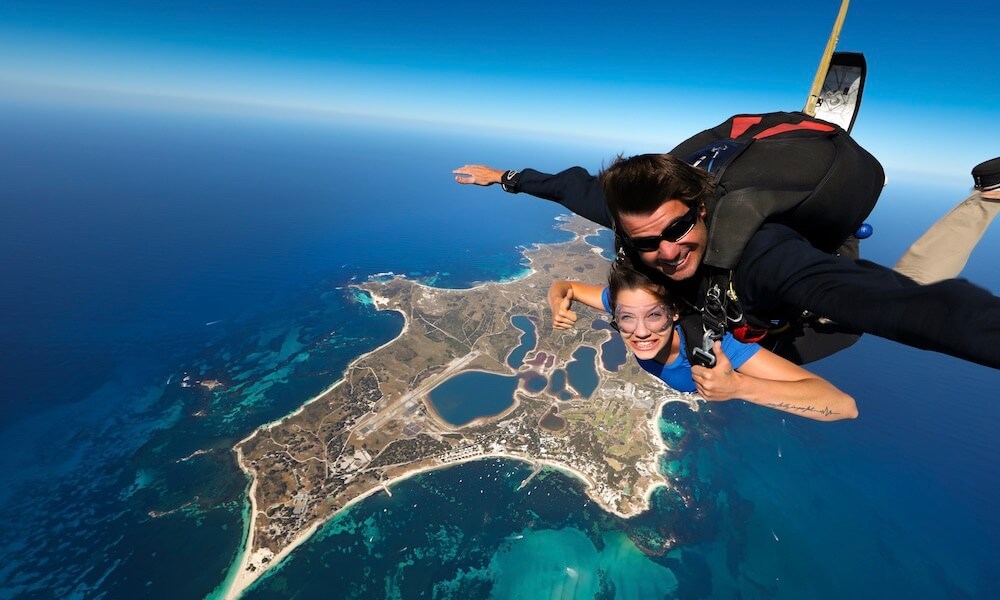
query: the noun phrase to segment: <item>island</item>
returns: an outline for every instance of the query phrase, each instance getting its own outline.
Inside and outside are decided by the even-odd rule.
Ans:
[[[355,286],[380,310],[398,311],[405,317],[402,331],[397,338],[351,362],[342,378],[291,415],[260,428],[235,446],[238,463],[250,478],[250,523],[237,571],[225,596],[236,597],[334,515],[373,493],[391,494],[392,483],[413,475],[487,457],[501,457],[562,470],[583,481],[588,495],[604,509],[626,518],[647,510],[653,489],[669,484],[657,466],[665,447],[657,426],[664,402],[685,401],[696,407],[693,396],[674,392],[629,360],[608,365],[605,349],[618,342],[604,315],[581,306],[578,324],[572,331],[553,331],[545,294],[553,279],[574,279],[598,284],[605,279],[609,263],[587,239],[600,233],[595,225],[578,217],[559,217],[556,225],[574,235],[569,241],[522,249],[530,273],[513,281],[483,283],[470,289],[437,289],[400,276],[379,275]],[[496,407],[474,393],[461,399],[463,418],[435,404],[435,393],[467,376],[481,378],[464,388],[510,396]],[[594,374],[585,386],[574,372],[582,367]],[[486,404],[494,414],[475,413]]]

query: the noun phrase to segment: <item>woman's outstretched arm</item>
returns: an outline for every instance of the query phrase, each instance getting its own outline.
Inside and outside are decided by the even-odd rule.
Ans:
[[[817,420],[828,421],[857,418],[858,412],[854,399],[822,378],[791,362],[764,349],[758,351],[738,369],[734,370],[720,343],[716,341],[715,352],[718,364],[712,368],[697,366],[692,367],[692,376],[700,394],[708,401],[724,401],[734,399],[742,399],[752,403]]]

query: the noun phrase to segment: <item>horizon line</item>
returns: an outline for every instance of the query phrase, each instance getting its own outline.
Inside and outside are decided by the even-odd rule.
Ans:
[[[302,103],[249,100],[229,96],[188,94],[168,91],[75,85],[55,82],[0,77],[0,92],[0,100],[20,102],[100,107],[117,105],[139,110],[239,116],[251,116],[333,123],[358,118],[381,125],[388,121],[420,127],[443,127],[452,132],[461,132],[471,136],[470,128],[499,137],[521,139],[527,134],[536,140],[585,142],[588,146],[620,148],[625,145],[662,147],[671,143],[662,139],[640,135],[610,135],[603,133],[582,133],[561,128],[518,127],[506,122],[501,126],[492,122],[427,115],[415,115],[389,111],[367,111],[351,108]],[[907,180],[958,182],[959,177],[956,173],[916,167],[912,165],[882,162],[884,166],[906,175]],[[77,93],[75,98],[65,98],[67,92]],[[617,150],[609,150],[610,154],[618,154]]]

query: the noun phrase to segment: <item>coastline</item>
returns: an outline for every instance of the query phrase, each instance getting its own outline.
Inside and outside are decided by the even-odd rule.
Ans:
[[[236,562],[239,566],[236,574],[226,587],[224,581],[220,586],[218,597],[228,600],[237,598],[269,569],[251,573],[246,570],[251,561],[257,516],[256,491],[259,479],[245,466],[241,446],[256,436],[261,432],[272,428],[304,411],[307,406],[334,390],[345,382],[347,374],[359,361],[393,343],[408,331],[409,323],[403,310],[379,307],[380,302],[385,307],[388,303],[388,299],[364,290],[372,298],[373,306],[378,310],[392,310],[403,316],[403,326],[397,335],[383,344],[354,358],[335,382],[305,402],[296,410],[270,422],[262,425],[234,445],[238,467],[250,480],[250,486],[247,493],[250,505],[249,526]],[[325,520],[305,531],[273,559],[272,566],[278,563],[294,549],[314,533],[317,528],[326,522]],[[370,490],[347,504],[344,508],[352,505],[354,501],[367,497],[374,490]],[[354,288],[360,284],[351,284]],[[336,511],[331,517],[340,513]]]
[[[239,560],[239,569],[221,596],[227,600],[234,600],[272,568],[278,565],[327,523],[345,510],[380,491],[387,490],[390,486],[421,474],[428,473],[476,461],[497,458],[522,462],[533,466],[542,465],[569,475],[583,483],[586,489],[592,489],[595,483],[584,473],[567,464],[545,459],[526,456],[514,453],[489,452],[447,463],[422,467],[411,470],[371,488],[349,501],[344,506],[304,531],[280,552],[272,557],[268,568],[254,572],[247,571],[252,555],[252,548],[257,517],[257,510],[255,494],[258,482],[257,478],[251,475],[244,463],[242,450],[236,449],[237,462],[240,467],[251,479],[249,498],[251,508],[248,531]],[[653,493],[660,488],[670,488],[670,483],[659,469],[659,459],[669,449],[658,429],[664,406],[671,402],[690,402],[684,396],[672,398],[668,397],[658,402],[652,416],[646,423],[657,448],[651,460],[653,471],[660,475],[660,480],[649,486],[643,496],[643,506],[635,514],[625,514],[607,505],[599,498],[591,496],[592,500],[605,511],[624,519],[636,517],[648,510]]]
[[[242,547],[234,563],[238,565],[234,576],[231,570],[213,596],[229,599],[238,598],[261,577],[280,564],[298,547],[313,536],[319,529],[342,512],[381,490],[389,491],[389,486],[421,474],[441,470],[455,465],[494,458],[518,461],[534,466],[542,465],[569,475],[584,483],[584,489],[593,489],[595,484],[588,475],[565,463],[513,453],[492,451],[446,463],[435,464],[414,469],[376,485],[353,498],[342,507],[304,530],[277,554],[265,553],[269,558],[267,566],[253,571],[247,571],[257,554],[253,550],[258,514],[256,498],[258,479],[245,463],[241,446],[263,431],[268,430],[301,413],[311,404],[333,391],[347,380],[347,376],[358,362],[392,344],[408,332],[410,323],[402,308],[390,306],[390,299],[363,288],[364,283],[351,283],[350,287],[361,291],[370,297],[374,308],[379,311],[392,310],[403,316],[403,326],[396,336],[377,347],[354,358],[347,366],[339,379],[307,401],[294,411],[259,427],[237,443],[234,448],[238,466],[251,480],[248,492],[250,509],[247,530]],[[647,424],[656,450],[649,461],[650,472],[659,477],[648,486],[642,497],[642,504],[633,514],[625,514],[608,505],[596,495],[587,495],[605,511],[626,520],[649,510],[652,494],[661,487],[669,487],[669,482],[659,468],[659,460],[668,448],[659,431],[658,423],[665,405],[673,401],[686,401],[684,397],[668,397],[658,402]],[[424,403],[432,418],[454,430],[478,425],[505,416],[521,405],[517,393],[509,407],[499,413],[480,417],[460,426],[450,423],[441,416],[431,402]],[[410,280],[411,284],[428,289],[469,290],[504,284],[528,277],[537,272],[532,258],[528,256],[528,264],[523,272],[516,277],[499,281],[485,281],[466,288],[441,288]],[[532,243],[530,248],[568,244],[596,235],[571,232],[573,236],[570,240],[548,244]],[[508,366],[508,374],[516,375],[519,371]],[[565,217],[557,217],[558,224],[569,220]],[[587,242],[599,254],[601,249]],[[486,373],[499,374],[491,371],[472,369]],[[601,347],[594,347],[599,358]],[[406,279],[405,274],[392,277]],[[458,374],[448,374],[447,380]],[[520,383],[517,391],[523,392]]]
[[[524,267],[524,272],[511,277],[474,283],[468,287],[456,288],[443,287],[432,285],[416,280],[408,279],[412,285],[433,290],[442,290],[463,291],[479,289],[494,285],[502,285],[524,279],[537,272],[532,265],[534,261],[531,257],[527,256],[529,264]],[[522,245],[516,246],[523,254],[535,249],[545,246],[557,246],[569,244],[578,240],[582,239],[597,252],[601,252],[600,248],[586,242],[586,237],[594,237],[598,233],[593,233],[584,235],[567,230],[557,225],[553,228],[565,230],[573,235],[569,240],[559,242],[543,243],[534,242],[527,246]],[[566,215],[559,215],[554,218],[559,223],[568,222],[570,217]],[[359,288],[364,283],[351,283],[350,287]],[[405,274],[394,274],[393,278],[406,278]],[[599,231],[600,227],[594,226]],[[371,294],[365,290],[361,290]]]
[[[257,516],[257,509],[254,494],[257,484],[257,478],[253,476],[250,491],[251,516],[249,531],[241,558],[239,570],[222,597],[227,600],[236,599],[266,573],[287,558],[292,552],[315,534],[317,530],[346,510],[363,500],[398,483],[419,475],[481,460],[500,459],[521,462],[533,466],[541,465],[568,475],[584,484],[585,490],[594,488],[594,482],[586,474],[567,464],[541,458],[529,457],[514,453],[496,452],[486,452],[482,454],[445,463],[413,469],[371,488],[349,501],[342,507],[304,531],[280,552],[272,557],[268,568],[252,572],[246,570],[252,556],[248,549],[252,547]],[[589,496],[604,511],[625,519],[636,517],[649,509],[649,502],[656,489],[669,487],[669,483],[664,476],[660,481],[649,486],[643,497],[644,505],[641,510],[633,514],[625,514],[605,504],[600,498]],[[654,463],[668,448],[659,433],[657,424],[664,406],[669,402],[684,401],[684,398],[667,398],[660,402],[654,418],[647,422],[655,432],[659,451],[654,454]],[[247,472],[243,460],[242,452],[237,449],[237,458],[240,468]]]

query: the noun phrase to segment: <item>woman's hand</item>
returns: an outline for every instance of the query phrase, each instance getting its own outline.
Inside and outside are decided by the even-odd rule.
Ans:
[[[553,326],[554,329],[571,329],[574,325],[578,317],[576,313],[571,310],[573,299],[573,287],[569,282],[563,281],[555,281],[550,287],[548,295],[548,301],[552,312]]]
[[[716,341],[713,349],[716,359],[716,365],[711,368],[698,365],[692,367],[692,377],[701,396],[708,401],[724,401],[739,397],[739,390],[742,376],[732,368],[731,362],[723,351],[721,341]]]

